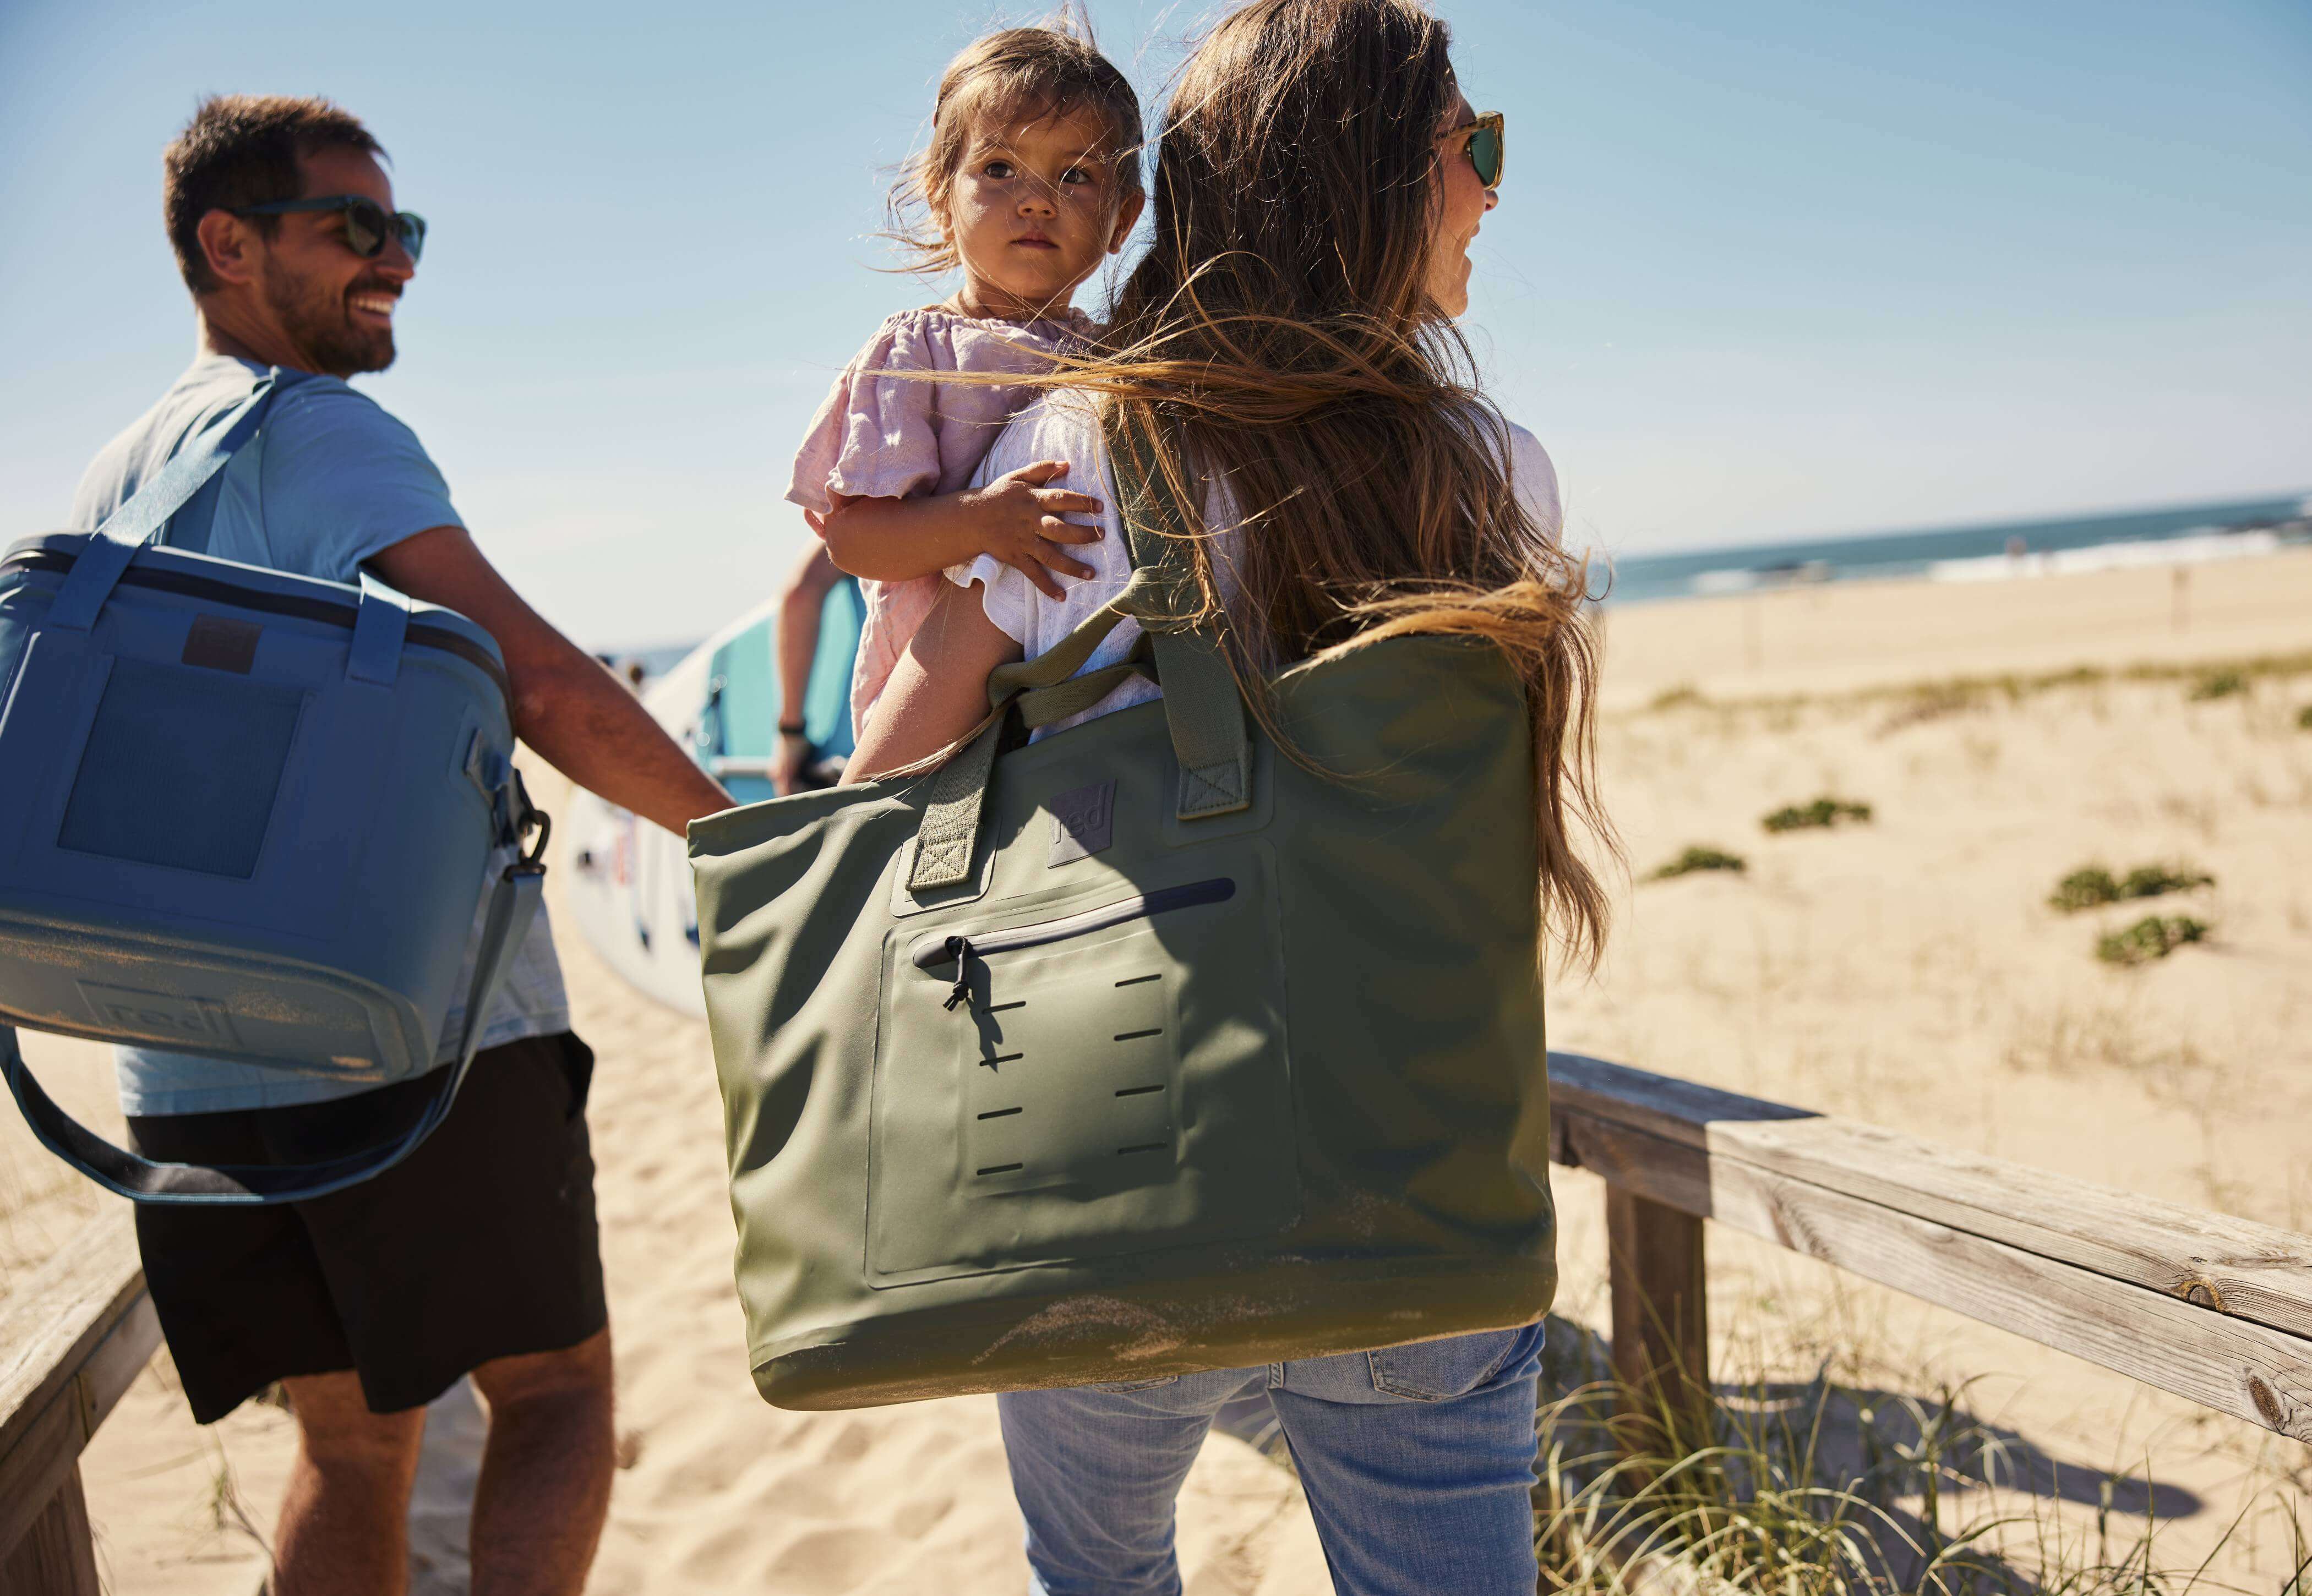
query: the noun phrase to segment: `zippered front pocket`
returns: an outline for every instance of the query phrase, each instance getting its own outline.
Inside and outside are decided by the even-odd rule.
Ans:
[[[950,1008],[970,998],[972,959],[1047,946],[1178,909],[1226,902],[1237,890],[1231,878],[1221,877],[1132,895],[1073,915],[981,933],[976,938],[961,933],[920,938],[913,958],[918,969],[934,970],[943,965],[954,966],[956,975],[947,1007]]]
[[[1169,864],[1192,879],[1111,883],[1097,894],[1035,909],[978,903],[966,920],[902,926],[888,946],[876,1071],[870,1204],[870,1271],[882,1286],[1274,1231],[1298,1217],[1299,1192],[1273,893],[1265,844],[1249,839]]]

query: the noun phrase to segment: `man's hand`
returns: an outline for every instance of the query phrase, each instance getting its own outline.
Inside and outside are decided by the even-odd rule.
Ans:
[[[368,563],[386,582],[413,597],[454,609],[483,627],[496,641],[508,669],[514,735],[576,783],[679,835],[689,820],[733,807],[731,797],[691,761],[611,672],[576,647],[527,605],[494,569],[462,527],[445,526],[421,532],[378,554]]]
[[[782,798],[805,789],[802,778],[813,751],[807,737],[797,733],[780,732],[770,772],[775,793]]]
[[[977,553],[984,553],[1017,570],[1047,596],[1058,600],[1065,595],[1053,572],[1086,580],[1097,574],[1093,568],[1068,555],[1064,545],[1090,544],[1103,536],[1099,528],[1074,524],[1061,519],[1065,514],[1097,514],[1102,507],[1098,500],[1080,493],[1047,486],[1070,468],[1064,461],[1043,461],[1016,469],[981,487],[958,493],[959,507],[968,510],[976,533]]]

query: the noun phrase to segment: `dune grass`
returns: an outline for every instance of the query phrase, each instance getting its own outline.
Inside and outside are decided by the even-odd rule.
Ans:
[[[1823,1371],[1805,1383],[1776,1383],[1762,1376],[1721,1390],[1705,1417],[1618,1404],[1601,1339],[1554,1320],[1551,1352],[1539,1412],[1536,1532],[1544,1590],[1625,1596],[2227,1596],[2249,1590],[2209,1575],[2216,1554],[2180,1570],[2161,1562],[2156,1487],[2101,1476],[2093,1537],[2057,1516],[2062,1481],[2030,1444],[1975,1417],[1966,1388],[1940,1388],[1931,1398],[1844,1387]],[[2276,1480],[2230,1523],[2218,1553],[2254,1514],[2277,1515],[2295,1572],[2273,1596],[2312,1596],[2312,1521],[2287,1481]],[[2114,1503],[2124,1491],[2142,1527],[2115,1534]],[[2085,1498],[2075,1471],[2070,1498]]]
[[[1762,816],[1761,824],[1770,834],[1804,829],[1829,829],[1848,823],[1866,824],[1873,818],[1870,805],[1826,795],[1804,806],[1791,805]]]
[[[1946,677],[1812,693],[1712,697],[1688,684],[1665,690],[1638,713],[1700,707],[1719,711],[1800,709],[1816,705],[1865,705],[1888,703],[1897,706],[1885,730],[1997,700],[2015,703],[2050,691],[2120,684],[2189,683],[2194,688],[2226,676],[2238,678],[2243,691],[2262,680],[2290,680],[2312,675],[2312,650],[2296,653],[2259,655],[2211,662],[2145,661],[2121,667],[2082,666],[2043,672],[2015,672]],[[2312,704],[2303,710],[2299,723],[2312,729]]]
[[[2050,906],[2064,912],[2074,912],[2113,903],[2153,897],[2216,885],[2212,875],[2186,864],[2139,866],[2123,877],[2115,877],[2107,868],[2096,863],[2071,871],[2060,881],[2048,901]]]
[[[2106,963],[2132,967],[2165,958],[2178,947],[2203,940],[2213,928],[2188,916],[2164,917],[2156,915],[2144,917],[2122,930],[2100,936],[2096,943],[2096,956]]]
[[[1747,872],[1747,862],[1742,857],[1710,846],[1695,844],[1687,846],[1682,853],[1651,872],[1646,878],[1651,881],[1665,880],[1699,872],[1723,872],[1739,874]]]

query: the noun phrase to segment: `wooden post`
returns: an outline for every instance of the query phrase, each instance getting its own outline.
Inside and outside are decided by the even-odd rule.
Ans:
[[[101,1589],[94,1557],[91,1527],[79,1470],[75,1463],[47,1506],[12,1550],[0,1559],[0,1596],[100,1596]]]
[[[1609,1183],[1607,1191],[1613,1366],[1626,1420],[1622,1442],[1625,1452],[1660,1451],[1671,1455],[1708,1444],[1711,1391],[1708,1372],[1703,1220]]]

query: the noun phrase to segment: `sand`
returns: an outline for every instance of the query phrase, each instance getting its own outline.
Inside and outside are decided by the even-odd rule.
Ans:
[[[1748,871],[1630,885],[1601,978],[1553,987],[1552,1043],[1716,1083],[2184,1202],[2312,1232],[2312,1170],[2300,1155],[2312,1088],[2312,732],[2297,728],[2312,673],[2252,675],[2244,693],[2194,702],[2192,674],[1973,695],[1891,691],[1952,677],[2312,653],[2312,552],[2194,571],[2179,630],[2169,573],[2130,571],[1984,586],[1852,585],[1642,607],[1613,615],[1603,750],[1608,799],[1638,877],[1692,842],[1746,855]],[[576,1023],[601,1056],[592,1109],[619,1374],[621,1469],[593,1591],[1016,1593],[1025,1579],[991,1400],[975,1399],[846,1414],[784,1415],[759,1402],[743,1368],[716,1103],[703,1029],[626,991],[571,937],[564,943]],[[2071,1523],[2091,1527],[2100,1478],[2116,1472],[2115,1540],[2158,1506],[2164,1560],[2190,1565],[2243,1507],[2312,1487],[2312,1452],[1737,1235],[1712,1232],[1713,1338],[1721,1372],[1811,1373],[1817,1356],[1882,1391],[1932,1395],[1936,1380],[1975,1378],[1968,1406],[2061,1477]],[[252,1592],[289,1453],[286,1416],[254,1406],[206,1432],[190,1425],[162,1358],[129,1393],[84,1461],[109,1587],[117,1592]],[[1183,1496],[1181,1538],[1191,1596],[1329,1590],[1308,1515],[1283,1472],[1224,1436],[1209,1445]],[[13,1122],[0,1133],[0,1292],[106,1199],[49,1164]],[[2091,860],[2193,864],[2218,885],[2159,902],[2064,917],[2042,902],[2061,874]],[[454,1590],[460,1484],[477,1417],[457,1393],[436,1415],[416,1543]],[[1561,1175],[1566,1313],[1591,1327],[1605,1321],[1598,1188],[1572,1173]],[[2211,938],[2142,970],[2117,971],[2091,955],[2097,932],[2155,909],[2209,921]],[[109,1089],[92,1049],[35,1038],[30,1050],[74,1106],[101,1121]],[[1761,815],[1827,793],[1870,804],[1869,824],[1768,836]],[[2271,1589],[2283,1551],[2267,1506],[2219,1560],[2246,1588]]]

